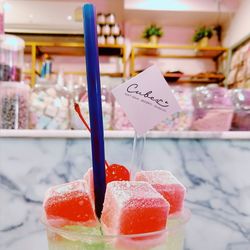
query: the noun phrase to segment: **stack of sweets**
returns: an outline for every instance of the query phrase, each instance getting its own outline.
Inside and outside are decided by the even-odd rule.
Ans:
[[[181,108],[181,111],[173,114],[171,117],[169,117],[157,125],[155,129],[157,130],[166,131],[182,131],[190,129],[192,123],[193,117],[193,111],[194,109],[192,101],[192,89],[188,87],[172,87],[172,90],[175,97],[178,103]]]
[[[93,170],[89,169],[86,173],[83,179],[53,187],[47,191],[44,202],[44,207],[46,222],[50,227],[66,230],[73,232],[82,232],[92,235],[100,235],[103,231],[104,237],[118,235],[130,236],[132,238],[120,239],[107,243],[108,249],[142,249],[142,245],[145,249],[154,249],[155,246],[165,246],[170,242],[166,243],[167,237],[164,230],[168,229],[168,220],[171,220],[173,215],[178,217],[183,211],[183,205],[186,189],[169,171],[160,170],[148,171],[141,171],[136,173],[135,181],[130,181],[128,176],[124,173],[125,167],[119,169],[119,165],[114,164],[114,168],[110,168],[111,179],[108,175],[109,167],[106,170],[106,177],[108,181],[102,213],[100,220],[99,222],[95,214],[93,183]],[[50,243],[57,247],[61,244],[61,238],[52,238]],[[76,246],[86,247],[86,243],[79,241],[77,244],[75,241],[71,247]],[[101,248],[96,249],[106,249],[104,242]],[[145,234],[145,237],[138,236]],[[119,174],[119,180],[116,179]],[[149,233],[158,233],[152,235]],[[62,234],[61,236],[66,237]]]
[[[37,129],[68,129],[70,120],[69,115],[69,100],[66,93],[61,92],[52,85],[41,84],[36,86],[31,95],[31,104],[30,108],[31,118],[31,127]]]
[[[124,43],[124,37],[122,36],[120,27],[116,20],[116,18],[114,14],[112,13],[105,14],[101,13],[98,13],[97,16],[97,27],[98,43],[99,45],[108,44],[112,45],[115,44],[120,44],[120,45]]]

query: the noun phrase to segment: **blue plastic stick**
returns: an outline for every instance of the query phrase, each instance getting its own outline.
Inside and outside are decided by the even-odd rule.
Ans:
[[[96,215],[100,218],[103,205],[106,188],[105,166],[103,124],[101,98],[100,76],[99,67],[98,50],[96,28],[96,15],[94,6],[91,4],[86,4],[83,6],[84,32],[86,65],[87,78],[88,90],[89,112],[90,117],[91,137],[92,155],[93,173],[94,183],[95,203]]]

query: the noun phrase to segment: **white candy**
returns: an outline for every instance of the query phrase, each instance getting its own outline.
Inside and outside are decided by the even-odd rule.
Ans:
[[[55,107],[51,105],[49,105],[45,110],[45,115],[52,117],[55,117],[57,113],[58,109]]]
[[[46,90],[46,92],[49,96],[54,97],[58,96],[57,95],[57,93],[55,89],[54,88],[50,88]]]
[[[49,123],[50,123],[52,119],[48,117],[43,115],[43,116],[40,117],[36,125],[36,128],[39,129],[45,129]]]

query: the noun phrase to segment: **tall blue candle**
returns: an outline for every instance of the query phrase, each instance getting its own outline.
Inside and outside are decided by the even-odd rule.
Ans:
[[[97,41],[96,22],[96,18],[95,9],[92,4],[86,4],[83,6],[84,34],[85,46],[86,66],[87,78],[88,90],[89,112],[90,117],[91,137],[92,157],[93,171],[94,185],[95,201],[96,215],[100,218],[101,213],[103,206],[104,199],[106,188],[105,165],[104,147],[104,143],[102,111],[101,99],[100,76],[99,68],[98,49]]]

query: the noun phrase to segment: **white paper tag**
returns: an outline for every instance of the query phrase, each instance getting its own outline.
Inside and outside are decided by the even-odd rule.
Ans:
[[[127,115],[130,121],[139,135],[143,134],[163,120],[174,113],[179,112],[180,108],[170,88],[159,69],[154,65],[145,70],[141,73],[125,82],[120,85],[112,90],[112,92],[115,97],[117,101],[121,106]]]

